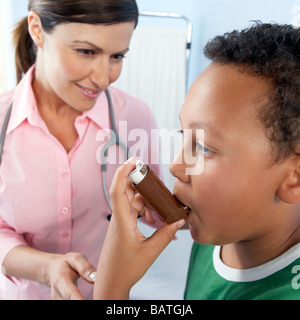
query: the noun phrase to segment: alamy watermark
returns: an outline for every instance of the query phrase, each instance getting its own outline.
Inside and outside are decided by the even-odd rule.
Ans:
[[[187,129],[183,131],[183,137],[176,129],[172,130],[162,129],[152,129],[150,134],[145,130],[141,128],[136,128],[128,131],[127,121],[120,121],[118,129],[118,137],[113,130],[107,129],[100,130],[97,135],[96,141],[100,143],[96,154],[97,162],[102,165],[107,164],[122,164],[124,161],[124,154],[128,148],[129,155],[138,158],[143,154],[143,160],[152,164],[170,164],[172,160],[174,164],[178,165],[185,164],[186,175],[198,175],[202,173],[204,169],[204,155],[197,146],[204,145],[204,129]],[[150,149],[150,155],[148,151]]]
[[[293,289],[298,290],[300,289],[300,265],[295,265],[297,266],[294,266],[292,270],[292,274],[296,274],[296,275],[292,280],[292,285]]]

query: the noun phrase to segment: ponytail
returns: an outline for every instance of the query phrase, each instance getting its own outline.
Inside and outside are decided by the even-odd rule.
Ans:
[[[24,75],[36,61],[36,51],[37,49],[29,33],[28,28],[28,22],[27,17],[19,22],[16,26],[13,33],[13,44],[15,48],[15,61],[16,69],[17,83],[19,83]]]

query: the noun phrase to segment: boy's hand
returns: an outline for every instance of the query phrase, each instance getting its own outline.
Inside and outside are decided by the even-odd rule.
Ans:
[[[140,196],[136,195],[131,181],[127,176],[135,169],[136,161],[132,157],[128,162],[120,167],[117,171],[114,178],[110,192],[113,212],[112,218],[110,224],[104,244],[99,262],[94,291],[94,298],[108,300],[125,299],[129,299],[129,292],[133,285],[141,279],[148,269],[167,246],[174,238],[177,231],[185,224],[184,219],[171,225],[166,224],[159,228],[151,237],[147,238],[138,230],[137,223],[137,216],[146,214],[151,221],[151,215]]]

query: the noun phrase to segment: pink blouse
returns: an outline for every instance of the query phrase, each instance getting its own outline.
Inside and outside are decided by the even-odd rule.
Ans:
[[[13,109],[6,136],[2,162],[0,169],[0,267],[8,252],[18,245],[26,245],[45,252],[64,254],[71,252],[79,252],[84,254],[96,268],[109,222],[106,218],[110,211],[104,196],[101,167],[99,157],[107,135],[103,129],[110,128],[110,120],[105,93],[101,94],[93,109],[76,118],[75,126],[79,136],[78,140],[71,151],[67,153],[57,139],[50,134],[38,111],[32,87],[35,71],[33,66],[15,90],[0,96],[0,129],[12,97],[14,97]],[[143,102],[116,89],[110,88],[117,125],[122,124],[122,131],[129,135],[133,129],[142,128],[150,138],[151,130],[157,126],[150,110]],[[50,288],[27,280],[6,277],[0,270],[0,299],[50,299]],[[137,144],[138,137],[135,141],[128,141],[128,147],[133,149],[138,157],[149,163],[151,159],[150,155],[157,159],[158,147],[152,146],[150,140]],[[79,278],[78,288],[86,299],[92,299],[93,286]],[[117,160],[118,164],[108,164],[106,183],[108,191],[117,166],[124,162],[126,158]],[[109,152],[108,161],[115,158],[115,147],[111,147]],[[153,165],[152,169],[160,174],[159,165]],[[127,140],[126,136],[122,134],[121,140]]]

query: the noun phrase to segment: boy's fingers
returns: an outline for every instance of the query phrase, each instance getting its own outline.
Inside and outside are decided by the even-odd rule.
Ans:
[[[174,238],[178,230],[186,224],[186,222],[184,219],[170,225],[166,224],[159,228],[151,237],[147,239],[148,245],[153,248],[152,252],[156,259],[162,252],[170,243]]]
[[[127,162],[117,169],[116,173],[112,182],[112,183],[110,191],[110,196],[112,204],[113,213],[118,215],[120,212],[121,214],[124,209],[124,200],[128,200],[127,194],[126,193],[128,182],[128,175],[135,169],[136,165],[136,161],[134,158],[130,158]]]

